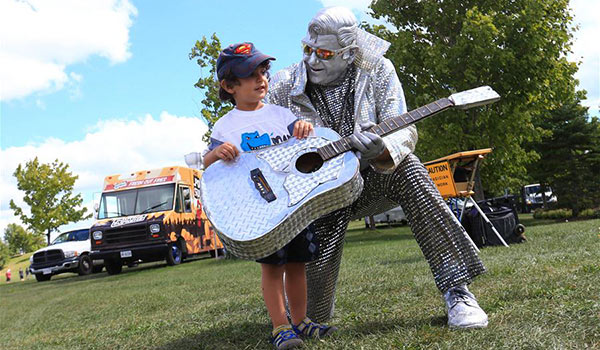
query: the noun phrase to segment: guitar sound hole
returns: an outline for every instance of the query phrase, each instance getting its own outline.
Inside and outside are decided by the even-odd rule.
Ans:
[[[319,154],[315,152],[309,152],[311,153],[306,153],[302,155],[297,159],[296,164],[296,169],[303,173],[311,173],[316,171],[321,168],[323,164],[323,160]]]

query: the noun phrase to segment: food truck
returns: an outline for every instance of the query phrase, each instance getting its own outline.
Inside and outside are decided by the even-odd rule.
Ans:
[[[103,259],[108,274],[119,274],[122,270],[122,266],[165,259],[168,265],[176,265],[190,255],[208,252],[218,256],[224,247],[210,225],[200,203],[200,179],[203,171],[186,167],[173,166],[156,169],[139,171],[129,174],[121,174],[105,176],[103,190],[97,210],[97,220],[90,229],[92,247],[91,258],[96,259]]]

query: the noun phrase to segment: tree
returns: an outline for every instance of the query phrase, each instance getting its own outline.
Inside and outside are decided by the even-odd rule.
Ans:
[[[0,240],[0,269],[3,269],[6,264],[7,264],[9,260],[11,255],[9,251],[9,247],[5,243]]]
[[[573,215],[577,216],[580,210],[600,205],[600,177],[596,174],[600,173],[600,121],[596,118],[588,118],[587,108],[580,105],[581,94],[576,94],[572,101],[550,112],[548,117],[542,121],[541,125],[547,132],[539,143],[532,146],[540,155],[540,159],[531,166],[530,171],[531,177],[543,184],[549,184],[557,196],[559,206],[572,209]]]
[[[4,234],[4,238],[9,248],[11,254],[16,254],[22,251],[22,252],[26,253],[34,251],[38,249],[44,245],[44,240],[42,236],[34,234],[25,230],[22,226],[15,224],[9,224],[5,229]]]
[[[233,108],[232,104],[228,102],[220,100],[219,95],[219,82],[215,79],[216,75],[216,61],[221,51],[221,43],[215,32],[212,34],[210,43],[203,35],[202,40],[196,42],[189,55],[190,60],[195,58],[198,65],[202,68],[209,68],[209,74],[203,77],[202,75],[194,85],[195,87],[204,91],[205,98],[202,101],[203,108],[201,109],[201,113],[208,125],[209,129],[203,137],[203,141],[208,142],[210,138],[210,135],[215,122]]]
[[[22,222],[37,235],[47,234],[48,245],[50,242],[50,234],[59,227],[70,222],[75,222],[89,218],[91,214],[86,215],[87,208],[76,209],[81,205],[83,200],[80,194],[73,195],[72,191],[75,181],[79,177],[68,172],[68,165],[56,160],[51,164],[40,164],[37,157],[32,161],[27,162],[24,168],[20,163],[13,175],[17,178],[18,189],[25,192],[24,201],[30,208],[30,216],[26,215],[20,207],[19,208],[11,198],[10,206],[16,216],[19,216]]]
[[[539,126],[540,119],[547,117],[547,112],[563,105],[562,92],[570,89],[577,66],[564,58],[570,50],[572,39],[572,17],[568,8],[568,0],[500,0],[496,1],[470,0],[460,1],[414,0],[376,0],[371,6],[375,18],[384,18],[397,29],[397,33],[378,25],[369,29],[392,43],[387,55],[394,63],[404,88],[409,107],[414,108],[450,94],[482,85],[489,85],[502,96],[502,100],[486,107],[463,111],[449,111],[424,121],[418,125],[420,137],[416,152],[423,160],[435,159],[458,151],[491,147],[495,149],[483,163],[481,176],[484,185],[491,193],[499,193],[506,187],[517,189],[526,175],[526,165],[539,157],[535,151],[524,147],[526,143],[538,140],[543,130]]]

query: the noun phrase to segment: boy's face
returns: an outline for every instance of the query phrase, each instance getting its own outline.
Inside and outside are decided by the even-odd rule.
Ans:
[[[238,78],[239,84],[231,86],[223,86],[224,80],[222,83],[223,88],[233,96],[239,109],[250,105],[260,104],[262,100],[265,97],[268,90],[267,68],[259,66],[249,77],[243,78]]]

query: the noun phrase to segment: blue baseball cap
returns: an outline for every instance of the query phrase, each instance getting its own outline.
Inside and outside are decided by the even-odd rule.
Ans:
[[[217,76],[219,81],[223,79],[228,72],[232,72],[237,78],[245,78],[251,75],[260,64],[267,60],[274,60],[276,58],[260,53],[251,42],[245,42],[230,45],[221,52],[217,60]]]

